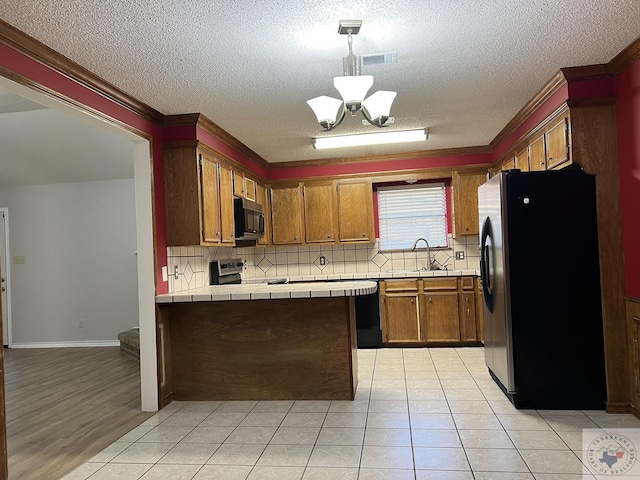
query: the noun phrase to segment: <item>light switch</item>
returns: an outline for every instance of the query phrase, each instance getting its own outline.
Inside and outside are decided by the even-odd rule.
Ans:
[[[163,266],[161,270],[162,272],[162,280],[163,282],[167,282],[168,280],[168,270],[167,266]]]
[[[24,256],[14,256],[13,259],[13,264],[25,264],[26,262],[26,257]]]

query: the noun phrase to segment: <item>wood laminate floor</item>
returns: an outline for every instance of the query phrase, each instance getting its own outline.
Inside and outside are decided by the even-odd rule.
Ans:
[[[121,354],[118,347],[96,347],[90,348],[28,349],[4,350],[8,455],[9,455],[9,479],[49,480],[60,479],[152,415],[141,411],[139,365],[134,359]]]

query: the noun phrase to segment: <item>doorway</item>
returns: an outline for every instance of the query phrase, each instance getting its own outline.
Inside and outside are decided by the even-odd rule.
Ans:
[[[1,278],[0,283],[2,311],[2,334],[4,347],[11,347],[11,323],[10,319],[11,315],[10,300],[10,267],[9,260],[10,256],[8,224],[8,208],[0,208],[0,268]]]
[[[38,103],[49,109],[62,113],[127,140],[131,146],[133,161],[133,173],[136,239],[136,255],[138,302],[138,323],[140,330],[140,347],[141,410],[149,412],[157,411],[158,405],[156,375],[155,320],[155,277],[152,205],[152,157],[149,139],[126,130],[120,124],[96,117],[72,104],[36,91],[0,76],[0,88],[4,88],[20,96]],[[7,331],[12,332],[10,321],[7,326]],[[11,258],[7,258],[5,264],[9,264]]]

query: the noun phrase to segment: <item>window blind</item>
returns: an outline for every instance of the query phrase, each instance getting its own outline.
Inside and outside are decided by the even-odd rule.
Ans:
[[[378,206],[380,241],[380,250],[409,250],[417,239],[422,237],[428,241],[431,248],[440,247],[447,247],[447,236],[446,197],[445,186],[442,182],[437,184],[411,185],[392,187],[378,187]],[[418,248],[424,248],[422,241]]]

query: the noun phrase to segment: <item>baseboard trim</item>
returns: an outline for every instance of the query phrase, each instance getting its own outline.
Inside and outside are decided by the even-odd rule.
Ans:
[[[119,347],[119,341],[68,341],[64,342],[35,342],[13,343],[11,348],[17,349],[38,348],[62,348],[85,347]]]
[[[606,403],[606,412],[612,414],[628,413],[632,413],[632,408],[631,404],[621,403]]]

